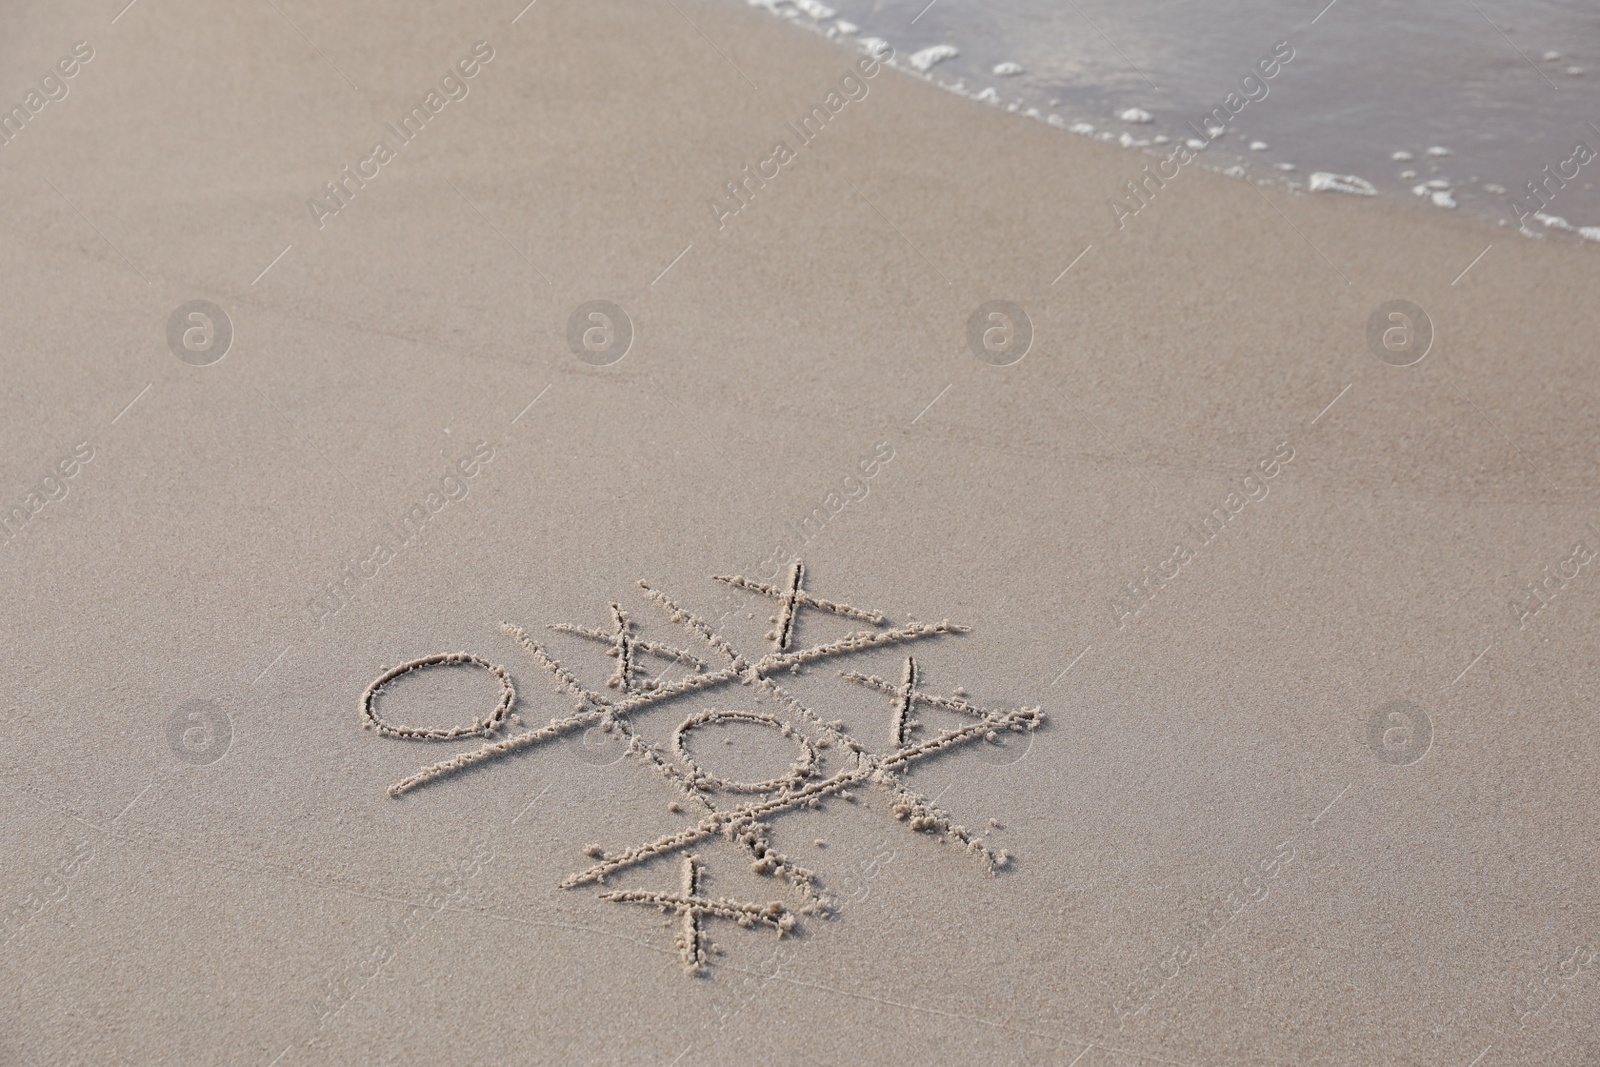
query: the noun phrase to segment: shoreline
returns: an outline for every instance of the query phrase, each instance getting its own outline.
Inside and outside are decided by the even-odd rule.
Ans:
[[[1151,123],[1151,114],[1135,104],[1115,114],[1124,128],[1119,132],[1104,128],[1112,118],[1070,120],[1019,97],[1007,103],[992,84],[979,89],[968,88],[965,77],[948,80],[936,73],[941,59],[958,54],[951,46],[936,46],[903,60],[897,52],[883,64],[965,99],[1095,141],[1134,150],[1140,154],[1170,161],[1187,150],[1204,170],[1266,187],[1307,194],[1324,192],[1373,197],[1422,209],[1427,204],[1453,212],[1459,206],[1451,196],[1455,183],[1416,176],[1411,200],[1376,187],[1364,176],[1328,171],[1301,173],[1297,165],[1277,164],[1276,172],[1257,173],[1240,163],[1211,162],[1197,154],[1234,132],[1232,124],[1197,126],[1192,118],[1182,124],[1188,132],[1139,136],[1126,127]],[[1507,228],[1525,238],[1600,243],[1600,216],[1591,224],[1571,223],[1531,190],[1541,176],[1536,173],[1528,191],[1509,189],[1490,183],[1480,186],[1482,192],[1505,204],[1521,224],[1513,228],[1504,214],[1475,204],[1464,216],[1487,219],[1498,228]],[[804,17],[803,6],[783,7],[794,0],[745,0],[752,7],[766,11],[773,18],[856,52],[894,46],[884,38],[838,31],[838,25],[853,25],[842,20],[828,24],[833,15]],[[1235,118],[1245,109],[1219,105],[1200,117],[1231,113]],[[1397,151],[1393,161],[1408,165],[1415,157],[1413,152]],[[1448,152],[1430,148],[1426,155],[1448,156]],[[1254,101],[1253,90],[1244,90],[1243,101]],[[1590,128],[1577,130],[1577,136],[1591,137]],[[1251,149],[1265,148],[1264,142],[1251,140]],[[1583,143],[1590,159],[1596,150]],[[1593,136],[1593,143],[1600,147],[1600,136]]]

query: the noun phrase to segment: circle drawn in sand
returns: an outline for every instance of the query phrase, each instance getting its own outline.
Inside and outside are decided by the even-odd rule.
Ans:
[[[231,745],[232,731],[230,718],[216,701],[205,699],[194,699],[182,704],[167,722],[166,736],[169,747],[175,756],[188,763],[199,765],[211,764],[222,758]]]
[[[205,299],[194,299],[181,305],[173,311],[169,317],[166,330],[169,347],[176,357],[191,366],[202,367],[216,363],[228,353],[233,337],[233,328],[230,316],[218,305]]]
[[[1035,731],[1029,730],[1018,733],[1002,729],[994,732],[995,740],[991,742],[986,738],[971,745],[969,749],[978,761],[997,766],[1007,766],[1018,763],[1030,753],[1035,739]]]
[[[634,331],[631,319],[623,309],[611,301],[595,300],[581,304],[572,312],[567,324],[567,338],[569,346],[580,360],[594,366],[606,366],[616,363],[624,357],[631,347]]]
[[[818,751],[809,739],[771,716],[753,712],[709,710],[689,717],[674,731],[672,742],[674,753],[700,786],[742,793],[768,793],[797,786],[812,774],[818,760]],[[788,771],[770,780],[759,782],[741,782],[725,780],[709,774],[692,757],[684,744],[685,735],[700,727],[721,722],[739,722],[769,727],[795,739],[801,754]]]
[[[1418,363],[1430,352],[1434,337],[1433,325],[1427,313],[1419,305],[1407,300],[1391,300],[1380,305],[1369,317],[1366,328],[1367,346],[1380,361],[1390,366],[1405,367]]]
[[[1410,765],[1423,758],[1431,747],[1432,735],[1431,718],[1419,707],[1404,700],[1384,704],[1376,709],[1368,723],[1367,740],[1368,746],[1381,761],[1398,766]]]
[[[1020,306],[1005,300],[992,300],[979,305],[972,313],[967,322],[966,333],[969,347],[979,361],[994,366],[1010,366],[1020,361],[1030,350],[1033,337],[1033,328],[1029,316]]]
[[[606,767],[619,762],[627,753],[628,743],[620,730],[615,728],[608,732],[597,726],[592,726],[585,731],[570,738],[569,745],[582,762],[595,767]]]
[[[361,708],[367,727],[386,737],[419,740],[451,740],[466,736],[491,737],[499,731],[515,700],[515,689],[509,675],[503,667],[472,654],[459,652],[435,654],[420,657],[386,670],[367,686],[361,697]],[[380,715],[375,702],[388,683],[409,674],[441,666],[448,668],[457,664],[482,669],[499,681],[500,695],[494,708],[482,718],[467,725],[440,728],[414,727],[389,722]]]

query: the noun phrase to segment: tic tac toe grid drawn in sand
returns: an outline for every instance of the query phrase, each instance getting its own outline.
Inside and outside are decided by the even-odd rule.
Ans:
[[[828,916],[838,907],[816,874],[796,863],[773,843],[773,820],[789,812],[820,808],[826,799],[854,800],[852,789],[874,787],[887,791],[895,819],[967,851],[991,875],[1009,860],[904,781],[902,771],[921,759],[970,744],[995,743],[1001,732],[1032,732],[1044,719],[1038,706],[1003,711],[979,707],[960,696],[938,696],[919,689],[917,661],[908,654],[898,682],[847,670],[842,677],[883,694],[889,705],[882,748],[858,739],[796,698],[773,676],[861,652],[967,631],[951,622],[890,624],[882,614],[823,599],[805,589],[805,567],[796,559],[783,585],[770,585],[739,576],[715,576],[716,581],[777,601],[767,652],[751,659],[700,618],[641,580],[642,595],[703,647],[697,653],[636,637],[632,618],[618,603],[610,606],[611,627],[604,630],[562,623],[549,628],[602,644],[617,663],[604,686],[612,695],[588,688],[521,628],[506,622],[500,627],[574,702],[572,713],[541,726],[504,734],[508,723],[517,728],[515,686],[505,669],[471,653],[432,654],[387,670],[369,685],[360,699],[364,725],[387,738],[438,742],[481,735],[485,744],[424,767],[387,788],[396,797],[445,780],[460,770],[592,728],[622,739],[633,762],[657,774],[678,791],[669,809],[699,817],[692,826],[621,850],[590,844],[584,851],[595,863],[564,878],[562,889],[604,884],[608,877],[677,853],[682,857],[681,887],[675,891],[611,890],[600,895],[608,902],[648,905],[681,918],[678,943],[686,971],[700,973],[713,947],[704,930],[710,917],[787,934],[801,915]],[[408,673],[448,664],[469,665],[487,671],[501,686],[495,708],[469,725],[439,729],[408,727],[385,720],[377,707],[386,684]],[[730,723],[770,729],[797,747],[797,758],[786,771],[764,782],[733,781],[706,771],[693,755],[691,737],[706,726]],[[703,861],[689,849],[720,836],[745,851],[755,873],[784,881],[796,904],[742,902],[703,894]],[[676,727],[669,746],[647,740],[636,730],[634,718],[664,703],[737,686],[785,714],[707,707],[692,713]],[[872,625],[827,643],[793,649],[797,617],[806,609]],[[937,709],[960,725],[925,731],[915,717],[921,709]],[[682,677],[664,682],[642,668],[645,660],[681,668]]]

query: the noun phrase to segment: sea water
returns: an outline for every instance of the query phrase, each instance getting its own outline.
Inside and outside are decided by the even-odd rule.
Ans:
[[[1600,162],[1574,162],[1577,144],[1600,153],[1600,5],[1569,0],[1230,0],[1212,3],[1154,0],[746,0],[751,4],[854,47],[876,37],[893,45],[897,66],[938,85],[1072,132],[1152,152],[1206,132],[1204,121],[1279,42],[1288,42],[1295,56],[1269,84],[1266,97],[1250,102],[1203,152],[1203,164],[1228,173],[1330,195],[1374,194],[1413,202],[1428,210],[1457,210],[1487,215],[1530,236],[1579,234],[1600,241]]]

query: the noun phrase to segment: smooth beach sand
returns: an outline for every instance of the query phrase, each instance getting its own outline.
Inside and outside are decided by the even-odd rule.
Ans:
[[[1187,167],[1119,231],[1107,203],[1156,158],[1080,139],[883,68],[804,146],[790,129],[853,72],[861,53],[728,2],[468,2],[450,10],[146,0],[124,10],[77,2],[15,15],[0,51],[8,103],[86,40],[94,55],[0,152],[6,210],[2,507],[16,510],[0,571],[7,617],[1,1063],[267,1064],[710,1063],[1595,1063],[1600,1056],[1595,717],[1600,526],[1593,332],[1598,250],[1361,197],[1291,194]],[[641,578],[757,662],[781,602],[712,577],[782,582],[798,556],[810,596],[968,630],[816,662],[774,680],[875,754],[893,750],[896,698],[838,676],[851,669],[900,685],[909,651],[921,690],[1002,711],[1042,708],[1040,729],[919,758],[899,779],[1010,861],[991,877],[981,857],[895,817],[896,795],[873,781],[768,819],[770,842],[838,902],[824,919],[734,841],[708,840],[575,889],[560,883],[606,856],[695,825],[705,812],[619,741],[574,733],[391,798],[387,786],[483,740],[399,740],[362,727],[361,694],[387,667],[460,650],[506,668],[523,724],[573,715],[575,704],[500,626],[511,622],[599,693],[618,661],[559,622],[608,631],[619,603],[640,637],[723,666],[724,655],[643,595]],[[385,721],[442,729],[490,714],[500,681],[463,665],[405,675],[379,697]],[[684,975],[681,917],[598,897],[601,891],[680,894],[689,851],[704,865],[696,893],[795,912],[794,934],[704,916],[705,973]],[[796,744],[759,723],[718,721],[684,743],[708,773],[749,782],[784,773]],[[674,767],[673,730],[700,710],[747,711],[826,734],[771,691],[728,687],[631,713],[628,726]],[[1368,349],[1368,317],[1402,298],[1425,309],[1435,337],[1421,362],[1391,367]],[[990,366],[968,348],[968,317],[992,299],[1025,309],[1033,341],[1019,363]],[[634,336],[619,362],[591,366],[568,347],[569,317],[595,299],[624,308]],[[168,344],[168,318],[189,300],[213,301],[232,324],[229,351],[207,367],[204,319],[187,363]],[[875,627],[801,604],[791,650]],[[711,206],[782,143],[793,153],[735,214]],[[971,721],[945,707],[912,706],[911,744]],[[306,205],[361,167],[336,214]],[[416,104],[428,118],[409,144],[388,132]],[[830,774],[854,758],[836,742],[819,754]],[[640,651],[640,671],[686,671]]]

